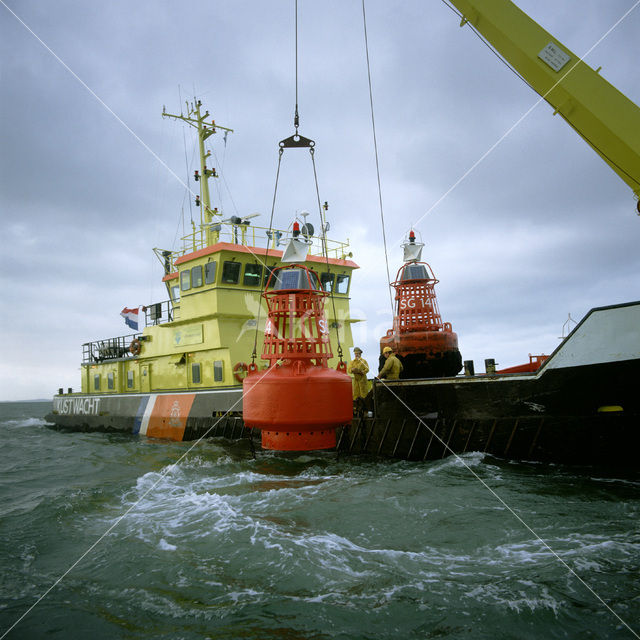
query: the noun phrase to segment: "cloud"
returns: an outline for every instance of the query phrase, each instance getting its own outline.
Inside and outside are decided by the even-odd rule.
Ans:
[[[222,176],[214,193],[225,215],[262,213],[256,224],[269,225],[280,141],[293,133],[295,77],[292,4],[245,1],[230,3],[198,3],[189,11],[168,2],[110,2],[85,7],[66,0],[50,4],[30,0],[7,4],[161,160],[156,158],[7,11],[3,11],[0,190],[3,225],[2,277],[5,345],[1,380],[4,400],[49,396],[60,386],[78,388],[82,342],[126,333],[118,314],[122,307],[166,299],[161,267],[151,248],[174,248],[196,212],[185,184],[193,188],[193,139],[181,123],[161,118],[162,106],[175,113],[196,93],[219,123],[234,129],[225,146],[220,135],[215,139],[215,161]],[[538,99],[440,2],[389,3],[371,0],[366,3],[372,86],[390,272],[393,279],[401,260],[399,244],[410,226],[416,224],[427,244],[424,256],[441,280],[436,289],[443,318],[454,325],[465,359],[493,357],[504,366],[524,362],[529,351],[552,351],[569,312],[578,320],[592,306],[638,299],[640,221],[629,189],[546,104],[539,104],[462,182],[457,181]],[[315,157],[321,201],[328,200],[332,239],[350,238],[358,269],[352,287],[352,314],[367,320],[353,328],[356,340],[374,362],[379,338],[391,326],[360,4],[333,0],[300,4],[299,93],[301,132],[316,141]],[[517,4],[578,53],[586,52],[633,3],[572,0],[552,4],[521,0]],[[587,62],[635,102],[640,103],[639,42],[640,13],[636,10],[590,53]],[[277,225],[286,228],[297,211],[318,211],[309,157],[298,150],[284,157],[274,217]]]

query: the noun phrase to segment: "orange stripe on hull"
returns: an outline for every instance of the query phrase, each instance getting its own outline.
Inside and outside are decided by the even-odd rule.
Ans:
[[[175,395],[159,395],[156,399],[146,432],[147,437],[161,438],[179,441],[183,440],[186,424],[196,394],[177,394]]]

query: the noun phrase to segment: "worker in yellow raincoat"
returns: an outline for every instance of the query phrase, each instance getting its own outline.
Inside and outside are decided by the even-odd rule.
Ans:
[[[403,365],[395,355],[391,347],[388,346],[383,349],[383,356],[387,359],[383,367],[378,374],[378,378],[382,379],[385,378],[389,380],[398,380],[403,369]]]
[[[354,358],[350,363],[348,367],[348,373],[352,375],[352,388],[354,404],[356,409],[360,408],[363,400],[366,396],[368,392],[368,386],[367,375],[369,368],[367,361],[362,358],[362,350],[358,347],[354,347]]]

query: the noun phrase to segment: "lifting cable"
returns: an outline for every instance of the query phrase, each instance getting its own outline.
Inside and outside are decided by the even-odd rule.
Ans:
[[[379,203],[381,224],[387,277],[389,298],[390,302],[392,318],[394,314],[394,307],[390,284],[391,282],[389,267],[385,225],[384,219],[383,206],[377,141],[374,112],[372,87],[367,30],[365,4],[365,0],[362,0],[362,9],[364,33],[364,38],[367,68],[372,128],[375,157],[378,192]]]
[[[325,258],[325,262],[328,274],[331,275],[331,271],[329,263],[328,251],[326,233],[326,226],[325,214],[328,207],[327,201],[322,207],[321,203],[313,149],[314,148],[310,148],[316,191],[317,202],[318,206],[322,232],[322,250]],[[340,341],[338,317],[336,312],[334,292],[337,285],[337,273],[335,285],[332,276],[329,280],[330,286],[330,297],[332,305],[337,344],[337,352],[340,364],[343,364],[343,353]]]
[[[270,277],[269,265],[268,264],[269,252],[273,235],[273,221],[275,206],[283,149],[280,147],[272,205],[269,223],[269,227],[267,233],[267,247],[264,261],[265,269],[265,274],[262,279],[258,307],[258,313],[256,321],[256,326],[254,334],[254,343],[251,358],[252,365],[255,365],[255,360],[257,356],[257,345],[258,335],[262,305],[261,301],[267,282]]]
[[[293,135],[279,142],[278,161],[271,212],[267,236],[268,240],[265,258],[265,266],[268,272],[269,267],[267,263],[271,239],[273,235],[273,221],[282,157],[286,148],[308,148],[311,158],[322,233],[322,249],[328,273],[331,274],[328,256],[326,233],[326,224],[324,212],[329,206],[325,203],[324,210],[321,202],[314,156],[315,142],[299,134],[298,79],[298,0],[295,0],[295,93],[294,126],[295,131]],[[339,325],[337,318],[333,286],[331,286],[330,295],[333,311],[339,361],[343,363],[343,353],[339,333]],[[254,344],[251,358],[254,365],[257,355],[257,344],[260,319],[262,305],[260,303],[254,336]],[[260,297],[262,298],[267,282],[266,275],[261,285]]]

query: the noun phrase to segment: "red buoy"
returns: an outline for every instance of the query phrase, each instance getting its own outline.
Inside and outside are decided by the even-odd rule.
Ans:
[[[333,448],[336,444],[336,428],[350,423],[352,418],[352,386],[344,362],[339,362],[338,371],[328,368],[328,361],[332,356],[328,324],[324,311],[325,299],[329,294],[321,289],[317,275],[302,265],[296,264],[274,269],[264,294],[268,309],[262,358],[269,362],[267,370],[259,370],[255,364],[249,365],[249,371],[243,382],[243,418],[246,426],[261,429],[263,448],[287,451],[301,451]]]
[[[429,264],[419,261],[423,244],[416,242],[415,233],[411,230],[408,241],[403,245],[405,252],[405,263],[398,271],[395,281],[390,284],[395,288],[396,312],[392,327],[380,341],[381,350],[388,346],[401,358],[403,365],[403,378],[417,378],[451,376],[456,375],[462,367],[462,359],[458,347],[457,334],[453,332],[451,323],[443,322],[439,311],[434,287],[438,282]]]

